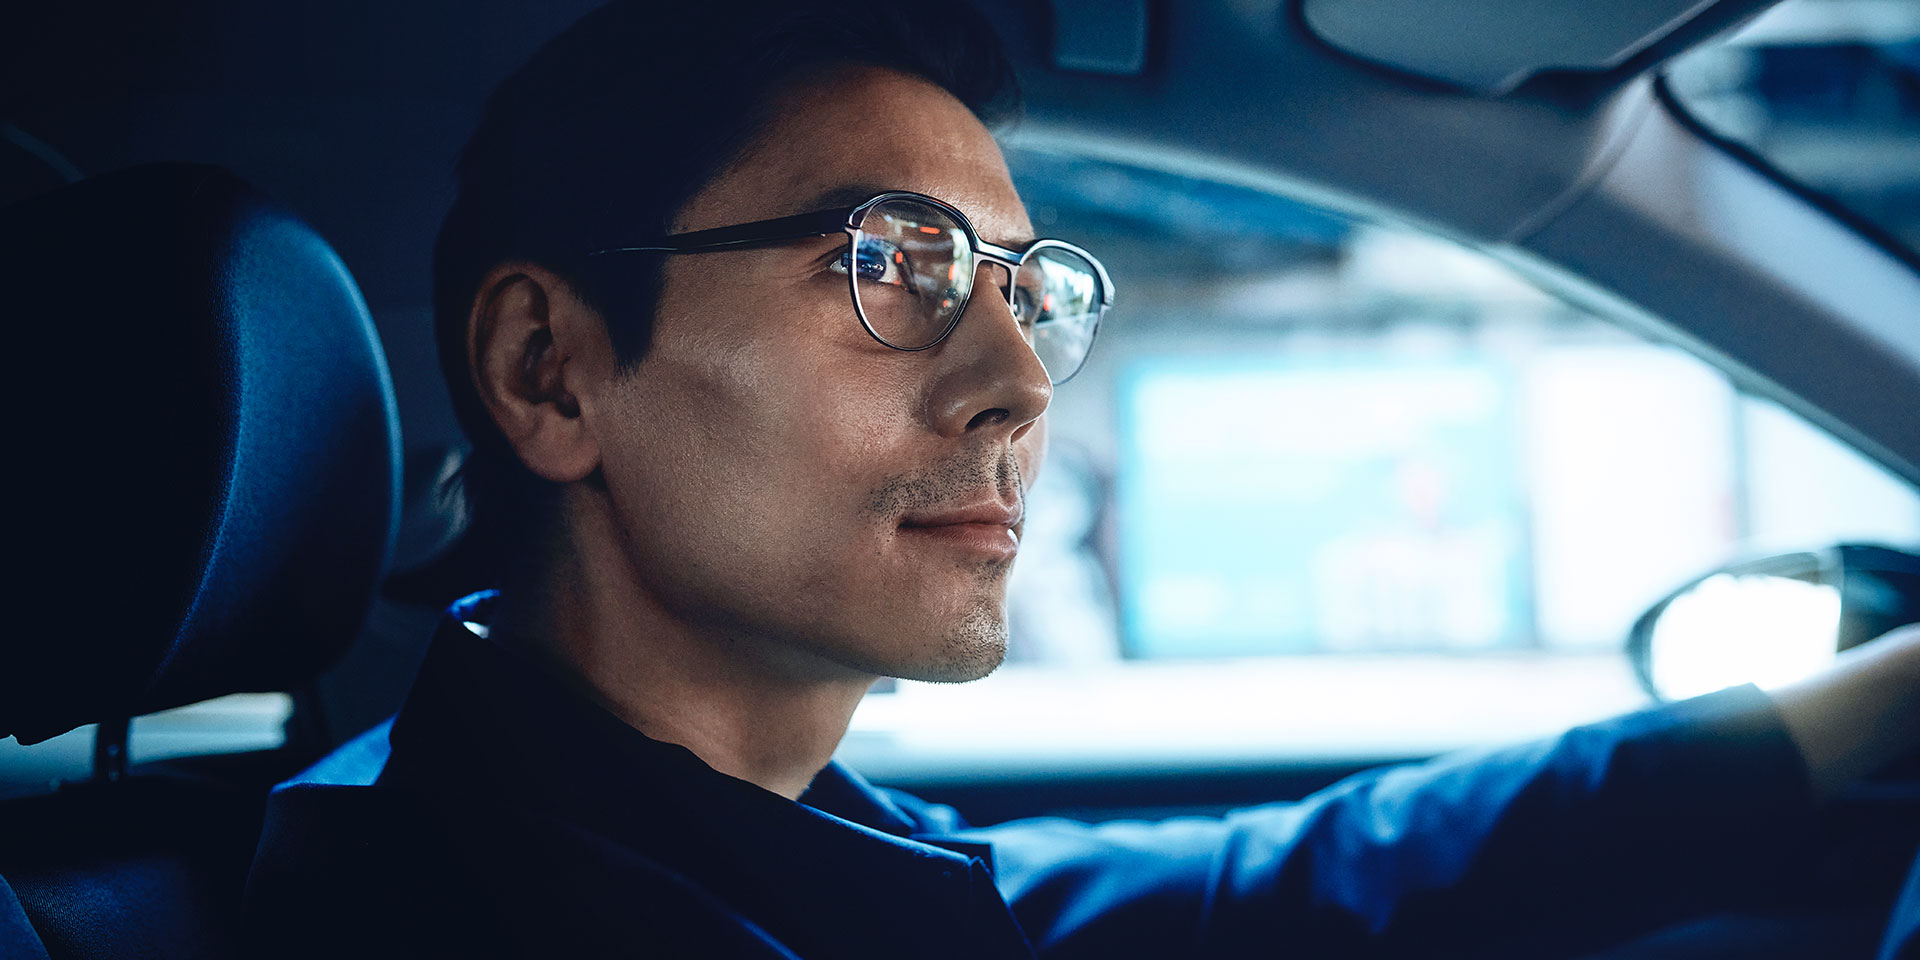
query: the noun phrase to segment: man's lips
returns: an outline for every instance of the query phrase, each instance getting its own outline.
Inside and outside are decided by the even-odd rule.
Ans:
[[[934,527],[969,524],[989,525],[1012,528],[1018,525],[1022,518],[1022,511],[1018,505],[1005,505],[995,500],[967,506],[908,515],[901,522],[901,527]]]
[[[900,531],[913,541],[932,543],[990,556],[1010,558],[1017,552],[1022,514],[1020,507],[992,501],[967,506],[908,515],[900,524]]]

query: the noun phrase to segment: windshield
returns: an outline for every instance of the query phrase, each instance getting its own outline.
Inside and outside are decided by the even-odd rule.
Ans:
[[[1713,132],[1751,150],[1777,169],[1868,221],[1911,254],[1920,250],[1920,3],[1912,0],[1787,0],[1724,40],[1678,59],[1668,73],[1670,88],[1686,110]]]

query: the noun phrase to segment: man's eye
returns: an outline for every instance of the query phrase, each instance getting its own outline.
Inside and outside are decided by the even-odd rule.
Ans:
[[[1016,319],[1022,326],[1031,326],[1043,319],[1040,315],[1042,309],[1039,296],[1028,287],[1015,286],[1012,309]]]
[[[891,245],[870,240],[859,249],[859,278],[866,281],[905,287],[910,270],[904,253]],[[835,273],[847,274],[853,253],[849,250],[844,250],[831,262],[830,267]]]

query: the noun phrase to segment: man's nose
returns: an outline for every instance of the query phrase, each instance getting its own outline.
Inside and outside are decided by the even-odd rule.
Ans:
[[[1017,440],[1045,411],[1052,397],[1052,382],[1012,312],[1005,291],[1012,278],[1006,266],[995,263],[983,263],[977,268],[974,287],[964,313],[949,337],[937,348],[940,373],[930,407],[936,431],[954,437],[985,428],[1004,431]]]

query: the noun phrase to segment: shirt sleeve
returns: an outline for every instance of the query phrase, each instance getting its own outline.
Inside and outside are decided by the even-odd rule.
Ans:
[[[1818,824],[1804,763],[1767,696],[1749,685],[1575,729],[1549,741],[1361,774],[1298,802],[1249,808],[1222,818],[1087,825],[1058,819],[1019,821],[963,834],[993,846],[996,882],[1041,956],[1572,957],[1705,913],[1753,903],[1812,865]]]

